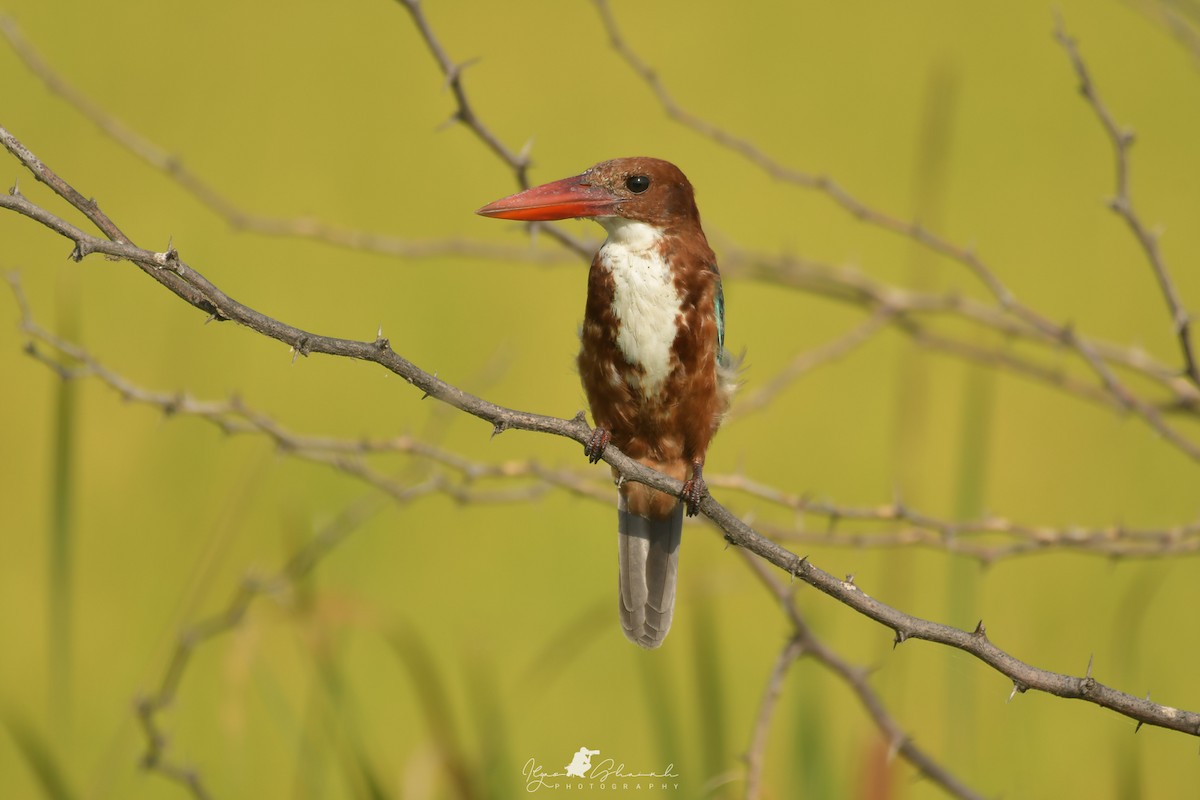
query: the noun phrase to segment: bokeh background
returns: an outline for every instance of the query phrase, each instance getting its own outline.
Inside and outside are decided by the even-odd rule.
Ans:
[[[255,601],[234,631],[198,646],[163,722],[169,758],[196,769],[213,797],[518,797],[528,758],[556,771],[583,745],[644,771],[675,765],[681,797],[739,797],[758,698],[789,629],[773,598],[706,523],[686,528],[677,619],[664,649],[646,653],[624,642],[615,616],[614,508],[555,489],[531,501],[461,503],[443,495],[381,505],[293,591]],[[313,332],[370,340],[380,327],[399,353],[458,386],[509,407],[570,418],[584,403],[572,366],[584,295],[584,264],[546,239],[470,212],[515,188],[512,174],[452,117],[455,102],[407,14],[395,3],[5,0],[0,6],[67,82],[253,214],[298,216],[417,241],[459,240],[515,250],[517,257],[392,257],[235,230],[179,186],[107,138],[0,46],[1,123],[148,248],[174,244],[189,263],[243,303]],[[1131,187],[1144,218],[1164,230],[1163,248],[1188,307],[1200,307],[1199,61],[1163,24],[1160,5],[1107,1],[765,3],[616,2],[612,9],[627,38],[685,108],[752,141],[787,165],[834,178],[868,203],[974,246],[1022,301],[1091,335],[1178,360],[1164,303],[1134,240],[1104,204],[1113,191],[1113,154],[1051,32],[1059,8],[1117,120],[1137,130]],[[0,797],[168,798],[185,789],[138,767],[146,745],[133,702],[160,685],[180,630],[226,607],[246,575],[270,575],[321,529],[378,493],[347,473],[287,456],[262,435],[226,436],[204,421],[129,402],[93,379],[66,384],[24,353],[16,302],[0,296],[0,715]],[[1196,465],[1136,420],[982,365],[928,353],[891,330],[790,386],[765,410],[730,423],[715,441],[708,468],[844,505],[906,504],[952,520],[992,513],[1030,524],[1165,527],[1197,517]],[[590,3],[426,1],[428,20],[465,75],[476,113],[513,150],[532,140],[533,181],[559,178],[616,155],[665,156],[690,174],[717,254],[748,250],[821,260],[889,283],[988,298],[972,276],[905,239],[861,224],[822,196],[787,185],[673,121],[615,53]],[[491,428],[440,407],[379,367],[320,357],[293,359],[286,347],[229,324],[212,324],[129,265],[94,257],[72,264],[67,243],[22,217],[0,215],[0,269],[18,271],[35,317],[144,389],[242,401],[296,432],[355,438],[412,434],[480,464],[527,459],[589,475],[575,442]],[[1126,560],[1055,551],[983,565],[933,549],[840,548],[842,527],[808,553],[813,562],[908,612],[969,629],[983,618],[993,641],[1029,663],[1098,680],[1181,708],[1200,708],[1197,562],[1185,557]],[[818,634],[850,661],[874,669],[869,682],[917,742],[985,797],[1197,797],[1196,739],[1145,727],[1091,705],[1030,693],[1008,701],[1011,683],[964,653],[914,641],[893,650],[891,632],[802,586],[797,601]],[[785,679],[766,757],[766,797],[941,797],[898,759],[843,683],[803,659]],[[746,390],[767,383],[792,356],[835,339],[864,319],[864,310],[734,272],[726,280],[729,343],[747,352]],[[372,463],[404,485],[453,472],[423,460],[391,455]],[[73,220],[79,219],[6,156],[0,179]],[[791,514],[726,491],[717,497],[741,514],[788,524]],[[529,485],[500,479],[474,488],[503,492]],[[595,225],[567,222],[569,232],[598,239]]]

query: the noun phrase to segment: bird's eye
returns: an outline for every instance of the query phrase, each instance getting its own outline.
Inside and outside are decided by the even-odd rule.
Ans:
[[[649,187],[651,182],[649,177],[644,175],[634,175],[627,178],[625,182],[626,188],[633,193],[638,194],[645,192]]]

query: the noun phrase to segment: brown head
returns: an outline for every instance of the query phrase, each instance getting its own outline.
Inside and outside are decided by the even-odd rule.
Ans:
[[[477,210],[480,215],[497,218],[532,221],[556,220],[577,217],[619,217],[646,223],[665,231],[675,227],[699,226],[699,216],[691,183],[676,166],[667,161],[646,157],[630,157],[601,162],[579,175],[534,187],[491,203]]]

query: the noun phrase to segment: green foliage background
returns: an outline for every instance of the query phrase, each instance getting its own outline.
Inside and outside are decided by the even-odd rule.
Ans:
[[[676,627],[661,652],[626,645],[615,620],[614,509],[554,491],[535,503],[463,506],[441,497],[385,507],[319,567],[292,610],[260,600],[237,632],[200,647],[167,716],[170,755],[198,768],[216,797],[517,797],[529,757],[556,771],[585,744],[642,771],[675,764],[685,797],[737,795],[757,699],[788,629],[770,596],[706,525],[687,529]],[[1145,218],[1165,229],[1164,248],[1189,307],[1198,309],[1200,82],[1192,56],[1131,2],[617,3],[625,34],[686,108],[752,140],[790,166],[830,175],[869,203],[974,245],[1022,300],[1093,335],[1177,359],[1167,314],[1146,262],[1104,201],[1113,193],[1112,152],[1050,32],[1059,7],[1116,118],[1137,130],[1132,190]],[[157,686],[179,629],[224,605],[247,572],[267,573],[368,488],[341,473],[281,456],[264,438],[228,438],[196,419],[168,419],[91,381],[66,386],[23,353],[15,303],[0,299],[0,714],[0,797],[179,798],[181,789],[137,767],[144,744],[132,700]],[[454,104],[408,17],[396,3],[5,0],[2,7],[68,81],[253,213],[303,216],[413,239],[457,238],[519,246],[521,227],[478,219],[471,210],[514,189],[511,176],[462,126],[442,126]],[[853,506],[905,501],[942,517],[995,513],[1036,524],[1165,526],[1195,518],[1197,465],[1130,420],[1019,379],[923,352],[889,332],[845,360],[807,376],[762,413],[729,425],[716,440],[709,466]],[[0,48],[1,123],[148,248],[174,243],[193,266],[247,305],[314,332],[369,340],[380,326],[398,352],[448,381],[509,407],[569,417],[584,404],[571,364],[584,293],[583,266],[464,258],[396,259],[238,232],[98,132]],[[667,119],[647,89],[614,54],[589,3],[426,1],[428,17],[454,59],[476,59],[466,83],[479,114],[511,148],[533,138],[534,181],[563,177],[614,155],[654,154],[679,163],[693,180],[713,243],[847,263],[883,281],[987,296],[961,267],[932,258],[909,241],[862,226],[822,197],[784,185]],[[355,437],[415,433],[483,462],[530,458],[577,468],[577,444],[518,432],[491,438],[487,424],[445,411],[378,367],[315,357],[294,362],[285,347],[228,324],[211,324],[124,262],[67,262],[68,244],[24,219],[1,215],[0,268],[19,271],[36,315],[138,385],[214,399],[236,395],[297,431]],[[997,644],[1039,667],[1082,675],[1092,655],[1098,680],[1184,708],[1199,709],[1196,561],[1185,558],[1123,562],[1064,552],[1003,561],[987,569],[937,552],[830,548],[809,550],[812,561],[905,611],[968,628],[982,617]],[[1029,693],[1006,703],[1011,684],[966,655],[915,641],[893,650],[891,632],[804,588],[799,601],[817,631],[850,660],[878,668],[870,680],[915,740],[988,797],[1194,797],[1200,772],[1195,739],[1134,724],[1093,706]],[[803,660],[787,678],[767,760],[769,797],[941,796],[903,763],[886,764],[886,745],[844,686]],[[747,387],[763,384],[795,353],[829,341],[862,319],[863,311],[759,281],[727,280],[729,342],[748,351]],[[74,220],[10,158],[0,178]],[[761,519],[782,515],[728,492],[718,499]],[[419,480],[428,466],[395,458],[385,465]]]

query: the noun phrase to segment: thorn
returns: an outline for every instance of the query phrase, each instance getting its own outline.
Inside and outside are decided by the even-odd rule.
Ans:
[[[517,159],[518,165],[522,168],[527,168],[529,165],[529,157],[536,138],[531,136],[523,145],[517,155]]]
[[[1085,679],[1092,680],[1092,672],[1094,656],[1094,653],[1089,655],[1089,659],[1085,675]]]
[[[154,264],[156,268],[161,269],[173,265],[177,265],[179,261],[178,252],[173,245],[173,237],[170,236],[167,247],[163,252],[154,254]]]
[[[420,399],[423,400],[431,396],[431,391],[425,391]],[[432,378],[437,379],[438,377],[438,371],[434,371]]]
[[[581,409],[577,413],[572,419],[572,421],[578,423],[586,425],[586,415],[585,411]]]
[[[469,67],[479,63],[480,57],[475,57],[466,60],[460,63],[453,64],[447,71],[442,88],[443,92],[449,89],[453,84],[459,80],[462,73]]]
[[[9,190],[9,195],[16,197],[22,197],[19,188],[19,178],[15,178],[13,183]]]
[[[502,433],[506,430],[507,426],[504,421],[499,421],[494,424],[493,431],[490,438],[493,438]]]
[[[380,324],[377,330],[377,336],[374,345],[378,351],[387,351],[390,347],[390,341],[382,335],[382,324]]]
[[[854,587],[855,585],[855,574],[851,573],[846,575],[844,582],[844,584],[848,584],[849,586]]]
[[[893,649],[895,650],[897,646],[903,643],[907,640],[908,636],[907,632],[897,628],[895,631],[895,637],[893,643]]]
[[[1010,701],[1019,693],[1025,693],[1027,687],[1015,680],[1013,682],[1013,688],[1005,704],[1012,702]]]
[[[1135,734],[1139,731],[1144,723],[1140,719],[1135,727]]]
[[[435,132],[441,132],[461,122],[463,118],[460,110],[456,110],[446,119],[435,127]]]
[[[981,618],[978,622],[976,627],[973,632],[973,635],[986,639],[986,629],[984,623]]]

